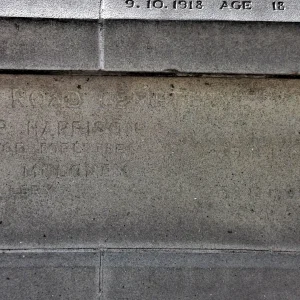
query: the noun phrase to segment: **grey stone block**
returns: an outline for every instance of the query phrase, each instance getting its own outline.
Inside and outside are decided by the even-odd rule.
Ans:
[[[18,2],[11,0],[0,0],[0,5],[1,9],[0,13],[0,17],[8,17],[31,18],[45,18],[74,19],[90,19],[99,20],[100,0],[52,0],[51,2],[47,0],[41,0],[37,1],[29,0],[18,0]]]
[[[103,69],[107,71],[148,72],[217,73],[260,74],[290,74],[295,75],[299,73],[300,43],[299,30],[300,24],[294,23],[232,22],[189,22],[179,21],[167,22],[120,20],[105,20],[103,33],[104,39],[104,64]]]
[[[246,21],[299,22],[300,5],[298,0],[290,0],[286,2],[281,1],[273,2],[263,0],[247,1],[222,1],[218,0],[181,2],[172,0],[124,1],[106,0],[102,0],[101,5],[101,16],[103,19],[134,20],[160,20],[158,21],[168,20],[185,21],[183,20],[204,21]]]
[[[33,247],[138,247],[266,249],[299,250],[300,144],[300,89],[298,80],[218,79],[180,78],[48,76],[0,76],[0,187],[0,247],[5,249]]]
[[[20,252],[18,253],[0,254],[0,283],[1,299],[18,300],[45,300],[53,299],[76,300],[94,300],[99,299],[99,253],[68,253],[64,252],[50,253],[40,253]]]
[[[16,19],[0,19],[0,51],[1,55],[0,62],[0,69],[11,70],[94,70],[99,70],[99,41],[98,22],[89,22],[54,20],[38,20]]]
[[[103,299],[108,300],[126,299],[135,300],[150,300],[154,299],[161,300],[184,300],[197,299],[206,300],[210,299],[223,300],[250,300],[254,299],[261,300],[279,300],[284,299],[295,300],[300,298],[299,279],[299,264],[300,260],[299,255],[289,254],[245,253],[211,253],[125,252],[105,254],[103,261],[104,274],[103,283]]]
[[[80,71],[93,72],[97,71],[128,72],[205,73],[270,74],[299,75],[300,39],[298,34],[300,23],[236,22],[212,22],[164,21],[160,22],[131,20],[105,20],[100,24],[98,20],[71,20],[3,18],[0,22],[0,70]]]

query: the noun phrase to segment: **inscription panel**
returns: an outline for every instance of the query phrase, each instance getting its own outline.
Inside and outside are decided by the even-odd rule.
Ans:
[[[297,80],[278,80],[167,78],[103,77],[0,76],[0,187],[0,248],[91,246],[130,247],[156,247],[298,249],[300,198],[300,89]]]
[[[101,15],[102,19],[119,19],[162,20],[191,20],[214,21],[262,21],[285,22],[299,22],[300,3],[296,0],[281,1],[265,0],[246,0],[234,1],[212,0],[142,0],[103,0]]]

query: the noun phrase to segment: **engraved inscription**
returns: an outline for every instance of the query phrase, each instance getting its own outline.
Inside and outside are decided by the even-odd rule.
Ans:
[[[103,120],[79,121],[78,120],[64,121],[44,121],[28,120],[26,125],[25,123],[23,128],[26,128],[26,132],[28,137],[46,138],[53,137],[90,137],[103,136],[111,134],[115,136],[125,136],[129,134],[133,134],[142,131],[145,125],[141,122],[128,122],[124,124],[119,120],[107,120]],[[1,128],[0,131],[1,134]]]
[[[242,9],[251,10],[253,5],[252,1],[223,1],[223,2],[220,8],[221,9],[229,8],[230,9],[240,10]]]
[[[126,8],[131,8],[129,9],[135,8],[140,9],[138,8],[144,7],[148,9],[188,9],[186,10],[198,9],[202,10],[206,7],[208,7],[205,1],[174,0],[169,6],[168,1],[158,0],[147,0],[147,2],[143,4],[139,3],[138,0],[126,0],[125,3]],[[221,9],[229,8],[230,9],[240,10],[242,9],[251,10],[253,7],[253,1],[222,1],[219,7]],[[285,6],[283,2],[273,2],[272,4],[274,9],[281,9]]]
[[[0,239],[4,245],[10,242],[38,245],[40,236],[48,235],[50,242],[67,241],[69,246],[81,241],[114,246],[120,241],[137,241],[139,246],[150,242],[174,246],[174,238],[180,247],[189,244],[198,248],[222,241],[233,248],[243,240],[243,246],[278,245],[279,240],[283,246],[297,245],[300,207],[300,87],[296,80],[264,79],[172,78],[118,77],[46,76],[42,78],[33,76],[2,76],[1,83],[0,120],[0,170],[1,174],[0,213],[1,228]],[[248,13],[247,4],[240,1],[241,9],[229,1],[222,11]],[[219,11],[223,1],[218,1]],[[257,2],[252,1],[252,11]]]
[[[288,22],[300,22],[300,3],[298,0],[282,1],[260,0],[236,0],[232,1],[218,0],[203,0],[201,1],[193,0],[108,0],[103,0],[102,19],[124,19],[181,20],[205,20],[210,21],[214,20],[235,21],[265,21]]]
[[[108,176],[125,176],[127,173],[127,168],[126,164],[120,165],[105,163],[100,164],[78,163],[61,163],[56,162],[52,163],[36,163],[32,165],[24,165],[21,169],[21,173],[24,178],[37,178],[41,179],[46,178],[48,179],[53,178],[76,177],[80,177],[84,178],[89,177],[94,177],[98,178]]]
[[[46,107],[69,108],[80,108],[82,104],[82,98],[78,92],[74,91],[65,91],[59,94],[51,92],[47,92],[40,90],[35,90],[27,91],[20,89],[12,89],[12,108],[21,108],[25,107],[34,108],[41,107],[48,108]]]
[[[273,2],[273,10],[276,11],[282,11],[286,9],[286,5],[285,2],[278,1],[280,2]]]
[[[0,154],[6,154],[13,155],[24,154],[26,151],[26,147],[23,142],[18,142],[14,143],[6,141],[0,141]]]
[[[204,1],[175,0],[171,4],[167,1],[159,0],[148,0],[143,4],[135,0],[125,0],[125,7],[131,9],[135,8],[137,9],[141,8],[154,9],[171,10],[169,9],[190,10],[197,9],[201,10],[204,9],[209,8],[208,2]],[[220,1],[219,9],[221,10],[225,9],[244,10],[251,10],[256,7],[253,2],[254,1]],[[269,8],[273,8],[273,10],[285,10],[286,7],[284,2],[269,2]]]

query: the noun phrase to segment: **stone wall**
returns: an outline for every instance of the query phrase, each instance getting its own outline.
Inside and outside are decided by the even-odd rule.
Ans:
[[[182,78],[166,77],[23,75],[0,75],[0,187],[0,247],[2,252],[0,262],[0,299],[92,299],[112,300],[139,299],[298,299],[300,295],[298,280],[299,275],[300,145],[300,87],[297,80],[285,79]]]

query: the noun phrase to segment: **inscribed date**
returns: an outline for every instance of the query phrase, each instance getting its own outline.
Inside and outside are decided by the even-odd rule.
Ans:
[[[161,9],[203,9],[204,5],[203,6],[203,1],[199,1],[195,0],[193,1],[177,0],[173,1],[171,5],[169,6],[162,0],[147,0],[145,4],[145,8],[152,9],[150,8]],[[140,8],[140,7],[139,3],[138,5],[135,0],[125,0],[125,4],[127,8]]]

